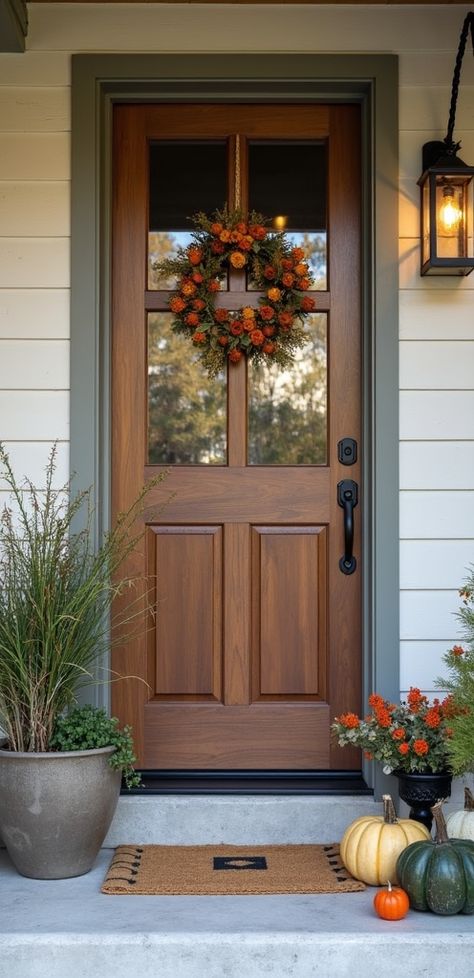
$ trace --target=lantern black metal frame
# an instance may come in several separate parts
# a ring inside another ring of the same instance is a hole
[[[437,254],[436,190],[439,178],[447,177],[448,182],[450,177],[455,181],[463,180],[467,183],[474,177],[474,166],[467,165],[457,154],[462,144],[454,141],[454,128],[462,62],[468,37],[470,32],[474,52],[474,11],[466,14],[461,33],[453,76],[450,109],[446,136],[443,141],[432,141],[424,144],[422,152],[422,174],[418,181],[421,190],[420,213],[421,225],[420,230],[421,252],[421,275],[427,274],[431,271],[438,274],[455,275],[467,275],[474,269],[474,253],[470,256],[444,257]],[[424,221],[424,192],[428,187],[429,209],[429,243],[428,258],[423,257],[423,244],[425,232]]]

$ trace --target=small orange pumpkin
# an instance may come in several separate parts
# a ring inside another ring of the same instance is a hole
[[[399,887],[392,887],[391,883],[389,880],[386,888],[378,891],[374,897],[373,904],[376,912],[381,919],[392,920],[399,920],[405,917],[409,907],[409,899],[407,893]]]

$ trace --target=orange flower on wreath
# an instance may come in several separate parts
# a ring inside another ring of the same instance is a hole
[[[252,225],[248,228],[248,232],[254,240],[261,241],[266,237],[267,231],[263,225]]]
[[[185,321],[188,326],[193,327],[197,326],[199,323],[199,317],[197,312],[190,312],[185,316]]]
[[[189,297],[193,295],[196,291],[196,285],[191,281],[185,281],[181,287],[181,291],[184,296]]]
[[[267,290],[267,297],[273,302],[279,302],[282,294],[280,289],[276,288],[277,287],[273,287]]]
[[[229,318],[229,311],[224,308],[217,308],[214,313],[214,317],[215,321],[221,324],[227,322]]]
[[[264,343],[265,338],[263,332],[259,329],[254,329],[249,335],[253,345],[259,347]]]
[[[233,251],[230,255],[229,261],[234,268],[239,269],[243,268],[246,264],[247,260],[245,256],[242,252],[238,251]]]
[[[409,744],[405,742],[402,742],[398,748],[398,750],[401,755],[406,755],[409,753],[410,749]]]
[[[274,318],[274,311],[272,307],[267,305],[262,305],[259,309],[259,314],[262,319],[266,320],[270,320]]]
[[[229,352],[229,360],[234,363],[236,363],[240,361],[242,356],[242,352],[236,349],[231,349]]]
[[[202,249],[197,246],[191,246],[189,247],[187,252],[189,260],[192,265],[198,265],[202,261],[203,257],[203,253]]]
[[[297,262],[304,258],[305,254],[304,249],[300,247],[294,247],[291,252],[292,256]]]
[[[186,307],[186,303],[181,296],[173,296],[170,301],[169,306],[172,312],[177,313],[183,312]]]
[[[279,313],[278,317],[278,321],[279,325],[283,328],[290,328],[293,323],[293,315],[288,311],[284,311]]]

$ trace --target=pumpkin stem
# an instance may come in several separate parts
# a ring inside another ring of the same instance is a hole
[[[391,796],[388,794],[382,796],[384,821],[387,824],[394,824],[398,822],[396,813]]]
[[[446,823],[442,809],[443,800],[439,800],[431,809],[435,822],[436,833],[435,836],[435,843],[441,843],[448,842],[449,840]]]
[[[469,788],[465,786],[464,793],[464,809],[467,811],[474,811],[474,798]]]

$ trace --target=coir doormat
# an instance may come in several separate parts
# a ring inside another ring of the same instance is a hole
[[[101,891],[106,894],[169,895],[272,894],[295,893],[338,893],[364,890],[364,884],[354,879],[341,864],[338,845],[334,845],[196,846],[125,845],[117,847]]]

